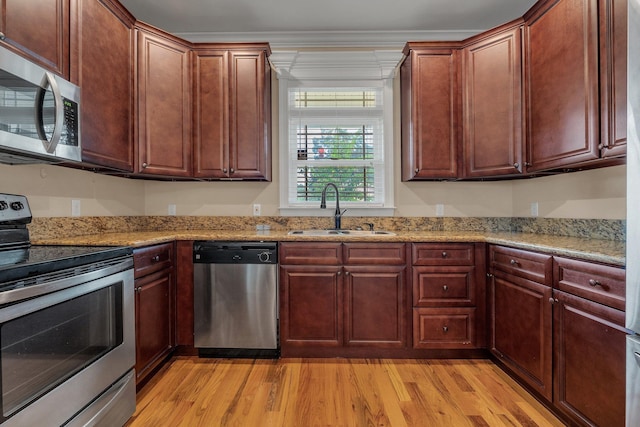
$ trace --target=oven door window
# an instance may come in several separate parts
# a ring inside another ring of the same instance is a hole
[[[118,283],[39,310],[31,312],[0,324],[0,362],[2,419],[7,419],[13,414],[104,355],[122,343],[123,337],[122,302],[123,283]],[[20,304],[28,305],[28,301]]]

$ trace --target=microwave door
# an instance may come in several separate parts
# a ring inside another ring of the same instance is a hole
[[[47,153],[54,153],[57,145],[60,140],[64,123],[64,109],[63,102],[59,87],[54,76],[49,72],[45,72],[35,100],[36,104],[34,109],[36,114],[35,121],[37,131]],[[51,126],[53,122],[53,129],[50,133],[48,130]]]

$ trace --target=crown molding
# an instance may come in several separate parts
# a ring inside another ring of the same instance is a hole
[[[216,42],[268,42],[273,50],[277,49],[310,48],[377,48],[401,50],[407,41],[436,41],[464,40],[485,30],[463,30],[461,31],[310,31],[288,32],[191,32],[175,33],[175,35],[192,42],[201,42],[205,43]]]

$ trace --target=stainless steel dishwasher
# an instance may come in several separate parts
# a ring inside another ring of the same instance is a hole
[[[195,241],[193,250],[194,272],[194,344],[201,356],[228,357],[279,357],[278,326],[278,287],[277,242],[233,242]]]

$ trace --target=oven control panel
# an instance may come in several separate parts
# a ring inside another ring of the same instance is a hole
[[[12,224],[28,224],[31,220],[31,213],[26,196],[7,194],[0,194],[0,225],[5,224],[7,225]]]

